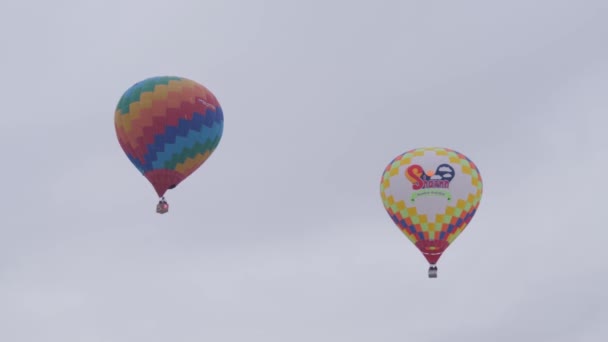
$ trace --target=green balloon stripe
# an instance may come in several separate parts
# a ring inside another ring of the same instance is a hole
[[[122,115],[129,114],[129,107],[131,103],[139,101],[142,93],[147,92],[153,92],[157,85],[168,85],[170,81],[178,81],[183,79],[179,77],[162,76],[164,77],[157,77],[153,78],[155,82],[149,82],[149,79],[147,79],[137,83],[131,90],[128,94],[124,94],[121,98],[117,106],[118,109]]]
[[[165,163],[164,167],[173,170],[179,164],[183,163],[188,159],[196,157],[199,154],[203,154],[207,151],[211,151],[215,149],[219,144],[221,136],[216,138],[207,140],[204,144],[197,143],[190,148],[186,148],[180,153],[173,156],[170,160]]]

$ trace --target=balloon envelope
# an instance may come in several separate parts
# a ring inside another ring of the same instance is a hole
[[[115,127],[118,140],[121,147],[135,167],[144,175],[153,186],[159,197],[163,196],[167,190],[175,187],[195,171],[207,160],[217,147],[222,136],[224,119],[221,106],[213,94],[202,85],[182,77],[163,76],[149,78],[137,83],[124,92],[115,110]]]
[[[442,254],[467,226],[477,211],[482,194],[482,181],[479,171],[474,163],[464,155],[448,148],[432,147],[409,150],[393,159],[384,170],[380,187],[382,201],[387,212],[397,226],[422,253],[431,265],[436,264]]]

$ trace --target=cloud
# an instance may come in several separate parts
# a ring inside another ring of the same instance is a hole
[[[576,4],[565,1],[511,1],[500,4],[381,1],[372,3],[296,1],[129,2],[28,4],[6,4],[0,12],[0,38],[5,43],[3,127],[3,223],[0,229],[0,339],[4,341],[201,341],[271,341],[350,340],[482,341],[493,340],[601,341],[607,338],[605,301],[599,292],[606,288],[602,188],[581,185],[580,176],[597,180],[606,165],[605,107],[608,47],[601,43],[608,29],[599,0]],[[155,214],[156,194],[118,147],[113,126],[114,107],[123,91],[141,79],[158,74],[177,74],[202,82],[218,97],[226,117],[224,136],[215,154],[191,177],[167,195],[172,210],[165,216]],[[480,168],[485,191],[476,217],[439,260],[439,279],[427,279],[427,262],[385,214],[379,195],[379,181],[385,165],[398,154],[418,146],[448,146],[468,155]]]

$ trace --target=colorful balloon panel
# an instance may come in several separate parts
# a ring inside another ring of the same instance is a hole
[[[207,160],[217,147],[222,136],[224,120],[221,106],[213,94],[202,85],[182,77],[161,76],[148,78],[133,85],[121,96],[115,111],[115,127],[118,140],[120,145],[133,165],[151,182],[159,196],[163,196],[168,189],[172,189],[195,171]]]
[[[398,227],[423,254],[430,264],[436,264],[442,254],[467,226],[475,214],[480,203],[483,189],[482,180],[478,169],[474,163],[463,154],[447,148],[426,147],[410,150],[398,156],[388,164],[383,173],[380,186],[381,197],[386,211]]]

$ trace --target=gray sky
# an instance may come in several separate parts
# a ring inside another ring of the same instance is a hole
[[[0,28],[3,113],[1,142],[5,148],[1,174],[5,182],[0,240],[0,340],[13,342],[252,341],[505,341],[596,342],[608,340],[608,287],[604,197],[608,189],[604,180],[608,96],[608,2],[603,0],[417,1],[229,1],[9,1],[0,4]],[[155,214],[156,193],[120,150],[113,127],[114,110],[119,97],[134,82],[155,75],[180,75],[203,83],[218,97],[225,114],[224,136],[212,158],[168,196],[172,212],[162,216]],[[393,157],[412,148],[430,145],[448,146],[464,153],[478,165],[484,180],[484,194],[477,216],[439,261],[439,279],[427,279],[427,262],[387,216],[380,199],[379,183],[384,167]]]

